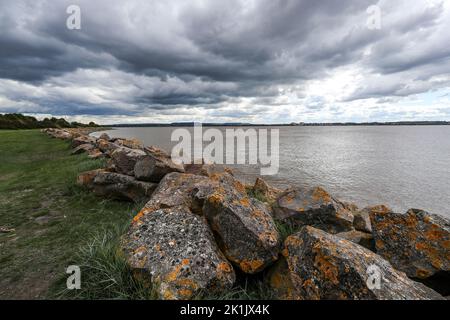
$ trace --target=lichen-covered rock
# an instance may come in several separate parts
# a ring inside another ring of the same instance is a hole
[[[203,209],[203,213],[207,219],[218,240],[219,245],[227,258],[246,273],[252,274],[260,271],[273,262],[277,260],[280,246],[280,237],[268,209],[266,205],[257,200],[247,196],[244,185],[229,174],[219,174],[211,177],[218,185],[212,193],[203,193],[204,202]]]
[[[282,190],[276,188],[271,186],[265,181],[261,178],[257,178],[254,185],[252,189],[253,194],[259,199],[264,199],[264,201],[269,203],[273,203],[276,199],[282,192]]]
[[[81,145],[86,144],[92,144],[94,145],[96,143],[96,139],[92,137],[84,135],[80,135],[72,140],[71,144],[72,148],[76,148]]]
[[[145,157],[146,157],[146,153],[142,150],[136,149],[132,149],[124,147],[120,147],[115,150],[111,153],[111,157],[112,163],[116,171],[123,174],[127,175],[134,176],[134,168],[137,162]]]
[[[160,209],[142,217],[140,225],[133,224],[123,240],[122,245],[129,264],[136,274],[148,275],[152,283],[158,288],[159,294],[162,299],[192,299],[201,293],[208,294],[216,294],[231,288],[235,280],[235,276],[233,268],[217,247],[212,234],[203,217],[191,213],[188,208],[177,207],[169,209]]]
[[[372,252],[356,244],[307,225],[299,232],[286,239],[283,254],[285,261],[281,261],[270,275],[270,283],[277,296],[282,299],[292,299],[321,300],[333,299],[344,300],[397,300],[442,299],[441,295],[421,284],[410,280],[405,274],[394,269],[389,262]]]
[[[316,187],[311,189],[293,189],[283,192],[278,198],[275,204],[273,205],[275,217],[280,220],[291,224],[297,227],[307,225],[313,226],[331,233],[338,233],[353,230],[353,215],[351,209],[341,202],[335,199],[331,196],[321,187]]]
[[[109,172],[105,169],[95,169],[97,170],[93,170],[85,172],[82,173],[77,176],[77,185],[85,187],[90,189],[91,188],[93,187],[93,182],[96,176],[101,172]]]
[[[74,138],[74,135],[71,133],[65,130],[60,129],[56,129],[50,128],[51,129],[46,129],[46,131],[43,131],[52,137],[58,139],[66,140],[70,140]]]
[[[143,148],[143,144],[140,140],[136,139],[124,139],[118,138],[120,139],[115,139],[114,142],[120,146],[121,146],[132,149],[141,149]]]
[[[335,234],[338,236],[342,238],[360,245],[372,251],[375,251],[375,245],[374,238],[372,234],[356,230]]]
[[[150,199],[152,193],[156,189],[157,185],[153,183],[138,181],[133,177],[108,171],[103,169],[86,172],[81,174],[77,177],[77,183],[88,188],[95,194],[102,197],[138,202]]]
[[[93,150],[95,147],[91,144],[84,144],[80,145],[74,149],[73,149],[71,153],[74,154],[79,154]]]
[[[106,140],[107,141],[111,140],[111,139],[108,134],[104,133],[102,133],[99,137],[98,139]]]
[[[87,151],[88,153],[88,158],[93,159],[105,158],[107,155],[102,152],[102,151],[96,148],[94,148],[92,149]]]
[[[169,154],[162,150],[155,147],[148,147],[144,149],[147,156],[137,161],[134,168],[134,173],[135,177],[139,180],[145,181],[158,182],[167,174],[173,172],[184,172],[184,168],[182,164],[177,164],[173,163]]]
[[[98,149],[100,149],[103,153],[110,154],[115,150],[119,148],[120,146],[107,140],[103,139],[98,139],[96,144]]]
[[[202,176],[174,172],[166,175],[161,181],[149,200],[141,211],[134,217],[133,222],[135,224],[139,224],[142,217],[161,208],[187,207],[192,212],[196,214],[202,215],[202,191],[206,194],[210,193],[215,186],[214,182],[206,177]]]
[[[439,272],[450,272],[450,221],[443,217],[420,210],[412,209],[405,214],[389,212],[372,212],[370,216],[377,252],[392,263],[394,267],[407,273],[409,277],[423,279],[425,279]]]
[[[361,210],[357,210],[353,212],[354,217],[354,221],[353,224],[355,229],[359,231],[371,233],[372,229],[370,220],[370,216],[371,212],[375,212],[373,213],[379,212],[383,213],[384,212],[391,212],[393,211],[389,208],[383,205],[379,205],[377,206],[367,207]]]
[[[205,176],[210,177],[216,174],[220,174],[227,173],[233,176],[234,176],[234,174],[233,169],[224,165],[214,164],[207,164],[203,163],[203,164],[184,164],[185,172],[197,175],[201,175]]]

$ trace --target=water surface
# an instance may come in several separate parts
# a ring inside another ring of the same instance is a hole
[[[410,208],[419,208],[450,217],[450,126],[351,126],[347,127],[279,127],[280,133],[280,167],[278,175],[266,178],[278,186],[311,186],[320,185],[341,199],[354,202],[361,206],[381,204],[387,204],[395,210],[403,212]],[[170,152],[175,142],[170,141],[172,131],[176,128],[168,127],[153,127],[149,128],[120,128],[106,132],[112,137],[138,138],[148,145],[157,145]],[[251,181],[259,171],[255,166],[242,166],[240,171],[244,179]]]

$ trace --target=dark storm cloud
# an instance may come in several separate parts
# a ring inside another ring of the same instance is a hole
[[[308,81],[324,79],[337,68],[351,66],[363,69],[368,74],[367,80],[342,101],[351,101],[375,97],[406,96],[430,90],[423,82],[450,69],[447,24],[442,5],[424,6],[407,15],[408,1],[378,1],[386,17],[381,30],[369,30],[366,25],[367,7],[374,4],[373,0],[326,0],[198,1],[14,1],[0,0],[0,79],[0,94],[10,101],[30,101],[55,114],[108,114],[137,115],[146,110],[177,109],[181,106],[205,108],[221,108],[225,104],[252,97],[257,105],[278,106],[279,86],[299,85],[296,97],[300,99],[306,94],[302,91]],[[66,9],[70,4],[79,4],[82,14],[82,30],[70,30],[65,27],[67,18]],[[314,96],[305,100],[303,106],[312,112],[324,109],[326,98]],[[19,81],[23,85],[21,89],[9,80]],[[448,86],[447,82],[440,81],[439,86]],[[405,78],[411,79],[407,84],[401,80]]]

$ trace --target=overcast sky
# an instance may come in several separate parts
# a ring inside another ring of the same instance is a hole
[[[21,112],[39,116],[67,116],[70,120],[95,121],[102,123],[196,121],[271,123],[347,121],[442,120],[450,120],[450,1],[444,0],[310,0],[144,1],[0,0],[0,113]],[[66,27],[67,6],[77,4],[81,10],[81,30],[71,30]],[[374,16],[366,11],[372,4],[381,8],[381,29],[368,28],[367,20]]]

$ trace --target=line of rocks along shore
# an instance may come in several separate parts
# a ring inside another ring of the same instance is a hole
[[[99,196],[136,202],[145,200],[146,204],[134,218],[121,243],[121,248],[135,276],[150,282],[157,289],[161,299],[191,299],[201,294],[214,295],[232,288],[236,281],[236,274],[262,274],[269,289],[277,299],[443,299],[450,294],[450,222],[446,217],[413,208],[404,214],[394,212],[384,205],[361,209],[354,205],[336,199],[319,186],[307,189],[294,188],[277,190],[258,177],[254,185],[245,185],[234,177],[232,170],[212,165],[175,165],[167,153],[156,147],[144,147],[140,141],[116,138],[112,139],[106,133],[95,139],[76,129],[45,129],[41,130],[54,138],[70,141],[74,154],[85,152],[92,158],[108,158],[107,168],[81,173],[77,182]],[[294,230],[283,240],[281,231]]]

